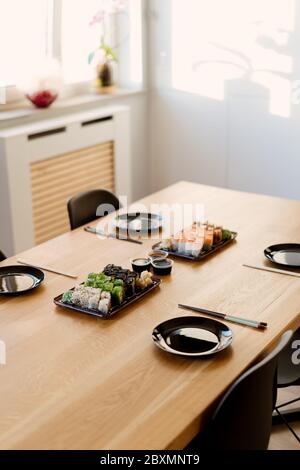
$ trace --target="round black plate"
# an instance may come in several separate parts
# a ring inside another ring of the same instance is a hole
[[[157,231],[162,227],[162,218],[159,214],[141,213],[130,213],[119,215],[116,219],[115,224],[117,229],[131,233],[146,233],[150,232]]]
[[[36,268],[25,266],[8,266],[0,268],[0,295],[18,295],[32,290],[39,286],[43,282],[44,278],[44,273]]]
[[[292,268],[300,268],[300,244],[279,244],[270,247],[265,250],[264,253],[267,259],[276,264],[281,265]]]
[[[200,357],[214,354],[223,350],[231,344],[233,336],[232,331],[224,324],[215,320],[202,317],[195,317],[189,316],[171,319],[159,325],[153,330],[152,336],[156,345],[163,350],[170,353],[183,356],[196,357]]]

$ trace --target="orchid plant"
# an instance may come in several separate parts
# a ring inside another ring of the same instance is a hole
[[[104,60],[108,62],[117,62],[118,58],[116,53],[112,46],[108,42],[108,38],[111,31],[111,27],[112,19],[118,15],[125,10],[125,0],[100,0],[101,8],[97,11],[93,17],[90,22],[90,27],[98,26],[100,30],[100,43],[98,47],[93,51],[89,54],[88,59],[90,65],[94,59],[95,55],[100,51],[104,56]]]

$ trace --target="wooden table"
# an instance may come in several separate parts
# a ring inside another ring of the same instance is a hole
[[[177,261],[172,276],[164,281],[160,289],[152,294],[143,302],[129,308],[112,320],[105,321],[74,314],[54,306],[53,298],[74,285],[74,280],[48,273],[44,285],[29,295],[20,298],[0,298],[0,337],[7,345],[7,364],[0,367],[1,380],[0,397],[0,448],[6,449],[179,449],[186,445],[203,425],[216,401],[225,390],[251,363],[268,350],[286,329],[300,325],[300,279],[276,274],[256,271],[242,267],[243,261],[262,262],[262,251],[269,244],[300,241],[300,202],[296,202],[220,189],[182,182],[144,199],[144,203],[205,203],[207,218],[239,232],[238,241],[218,254],[201,263]],[[180,302],[269,322],[269,329],[264,332],[231,324],[234,334],[233,346],[213,359],[190,360],[165,354],[154,346],[151,337],[152,329],[163,320],[189,314],[176,308]],[[70,271],[77,271],[82,281],[89,271],[101,270],[108,262],[129,266],[129,257],[145,255],[152,244],[151,239],[141,246],[114,240],[99,241],[97,237],[78,229],[22,254],[22,258],[36,264],[46,264]],[[13,264],[15,257],[1,264]]]

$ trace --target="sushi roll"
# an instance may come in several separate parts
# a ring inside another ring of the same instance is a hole
[[[98,310],[103,314],[106,315],[108,314],[110,309],[111,309],[111,295],[110,293],[106,291],[102,291],[99,302],[98,306]]]
[[[72,304],[72,297],[73,293],[72,291],[68,291],[64,293],[62,298],[62,302],[69,304]]]
[[[88,309],[89,307],[89,302],[90,296],[88,292],[82,292],[81,297],[80,306],[83,308]]]
[[[197,258],[200,254],[202,250],[204,242],[204,239],[197,239],[193,244],[193,246],[191,254],[193,257]]]
[[[91,295],[89,298],[88,303],[88,308],[93,310],[97,310],[100,300],[100,292],[99,290],[98,294]]]
[[[177,237],[172,237],[171,240],[171,249],[175,252],[179,251],[178,250],[178,244],[179,238]]]
[[[204,238],[204,245],[206,249],[211,249],[213,245],[214,237],[214,226],[210,225],[206,227]]]
[[[133,296],[135,294],[136,282],[137,275],[134,272],[127,277],[125,284],[126,295],[129,297]]]
[[[166,239],[161,242],[160,247],[163,250],[167,250],[167,251],[171,249],[172,247],[172,239]]]
[[[178,253],[183,254],[187,253],[186,252],[186,242],[184,238],[180,238],[178,241],[178,247],[177,249]]]
[[[144,271],[141,275],[141,280],[145,283],[145,287],[148,287],[152,285],[153,283],[152,277],[152,273],[147,271]]]
[[[73,304],[77,306],[81,306],[82,298],[82,292],[79,290],[74,290],[72,294],[72,300],[71,298],[72,304]]]
[[[149,271],[144,271],[143,273],[142,271],[140,278],[137,279],[136,284],[139,289],[143,290],[152,285],[153,283],[152,277],[152,273],[148,272]]]
[[[186,242],[185,247],[185,254],[190,256],[193,255],[195,243],[195,240],[193,238],[189,238]]]
[[[103,284],[102,289],[103,291],[108,292],[109,292],[109,293],[113,291],[114,286],[113,282],[110,282]]]
[[[222,232],[223,234],[223,230],[222,227],[217,227],[214,229],[213,244],[215,245],[221,242],[223,237]]]
[[[112,301],[114,305],[120,305],[123,303],[125,296],[125,294],[124,287],[120,286],[115,286],[112,291]]]
[[[225,229],[223,230],[222,231],[222,240],[226,241],[231,239],[232,235],[231,231]]]
[[[101,300],[106,299],[110,301],[111,303],[111,293],[107,291],[103,291],[101,294],[100,298]]]
[[[96,288],[89,287],[85,287],[84,289],[84,293],[85,292],[91,296],[98,295],[101,291],[100,289]]]
[[[99,312],[103,314],[104,315],[108,315],[110,308],[110,303],[109,299],[101,299],[99,303],[98,308]]]

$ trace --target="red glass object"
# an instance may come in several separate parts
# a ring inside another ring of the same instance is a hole
[[[41,108],[46,108],[50,106],[57,98],[58,97],[58,93],[56,93],[50,90],[43,90],[30,94],[25,95],[27,96],[27,97],[36,107]]]

